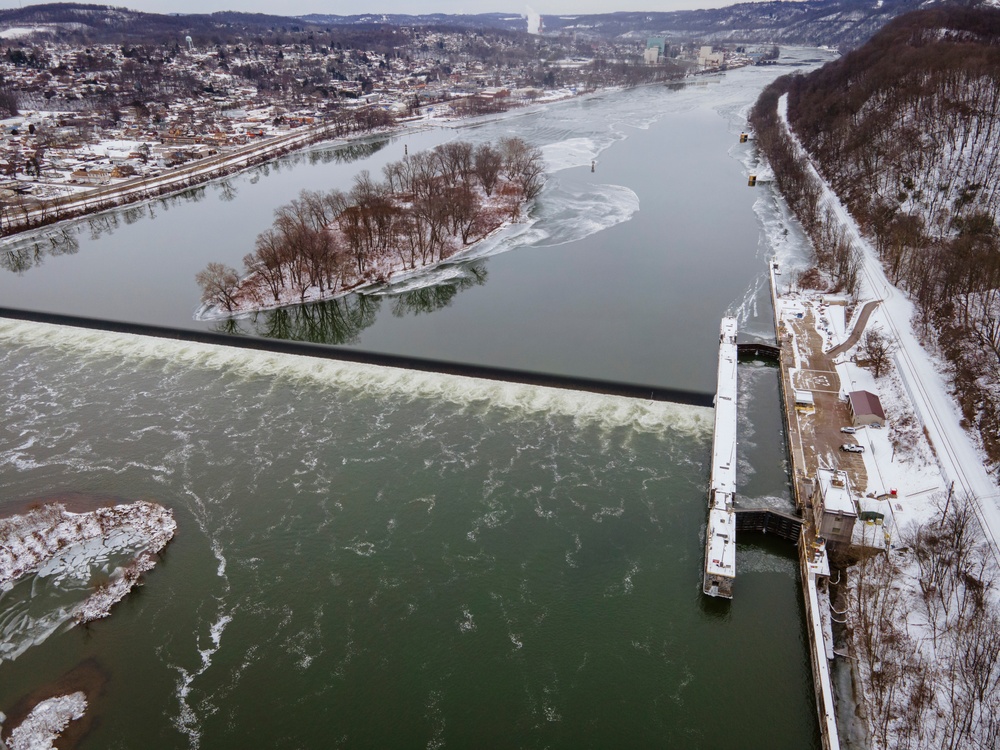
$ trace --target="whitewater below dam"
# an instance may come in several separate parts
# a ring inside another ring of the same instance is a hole
[[[173,510],[178,534],[142,587],[89,629],[45,626],[52,601],[67,606],[87,592],[37,578],[0,595],[0,635],[18,658],[0,662],[0,711],[85,663],[102,676],[87,709],[97,718],[80,748],[577,747],[819,748],[795,552],[781,541],[740,543],[738,595],[732,604],[706,600],[699,591],[712,415],[707,409],[12,321],[0,321],[0,514],[49,497],[149,499]],[[766,81],[793,68],[749,69],[678,89],[656,87],[614,93],[476,125],[407,135],[408,144],[520,134],[542,147],[553,171],[530,221],[481,252],[479,276],[463,266],[436,281],[342,304],[368,310],[349,343],[373,349],[709,390],[714,379],[719,317],[736,309],[746,330],[767,334],[771,316],[760,283],[770,245],[787,239],[777,203],[744,187],[751,154],[735,144],[747,108]],[[236,264],[274,209],[301,189],[346,185],[354,172],[399,158],[403,145],[395,140],[352,163],[303,155],[233,180],[235,198],[209,185],[198,199],[179,199],[97,233],[87,221],[59,231],[76,233],[76,250],[0,276],[3,304],[196,328],[194,274],[210,259]],[[741,369],[739,478],[746,497],[777,506],[789,502],[774,369],[751,364]],[[707,163],[715,193],[690,194],[697,160]]]

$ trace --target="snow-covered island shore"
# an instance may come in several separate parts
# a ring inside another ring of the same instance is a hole
[[[375,182],[366,170],[357,175],[353,188],[346,194],[336,190],[325,193],[305,191],[289,204],[276,209],[273,226],[256,237],[255,250],[244,257],[244,272],[213,262],[197,275],[203,303],[194,316],[202,320],[234,317],[270,309],[329,299],[420,273],[460,255],[521,217],[527,203],[541,192],[544,163],[541,151],[518,138],[503,138],[497,147],[454,141],[383,167],[384,182]]]
[[[114,570],[108,580],[100,585],[83,601],[71,608],[70,615],[77,623],[85,623],[108,616],[112,606],[124,598],[139,581],[142,574],[155,566],[157,556],[171,540],[177,527],[170,510],[151,502],[139,501],[132,504],[101,508],[85,513],[70,513],[58,502],[22,514],[0,519],[0,591],[10,591],[18,579],[33,574],[45,577],[88,577],[93,559],[116,555],[129,555],[130,561]]]

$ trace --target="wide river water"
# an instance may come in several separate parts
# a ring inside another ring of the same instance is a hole
[[[794,549],[781,543],[740,543],[735,601],[706,601],[700,583],[712,414],[709,410],[30,324],[0,321],[0,513],[51,497],[153,499],[174,509],[181,530],[145,586],[116,608],[111,618],[84,629],[59,625],[59,607],[84,593],[31,577],[0,597],[0,639],[21,655],[0,663],[0,711],[83,664],[101,690],[89,709],[96,719],[81,748],[553,747],[808,748],[819,746]],[[354,344],[363,348],[704,390],[713,389],[720,315],[736,310],[746,331],[767,336],[771,318],[761,286],[766,254],[783,240],[782,213],[768,189],[746,189],[748,147],[734,145],[748,107],[764,84],[789,66],[736,71],[678,89],[652,87],[593,97],[469,127],[426,130],[353,150],[350,162],[323,148],[179,197],[95,219],[16,244],[6,261],[22,270],[0,273],[3,305],[197,327],[195,274],[209,259],[237,264],[275,208],[303,188],[347,187],[354,174],[455,136],[481,142],[514,133],[544,148],[550,180],[529,221],[478,251],[479,259],[441,270],[403,289],[240,322],[243,330]],[[741,368],[740,485],[747,502],[788,503],[775,370],[748,364]],[[817,60],[801,50],[785,61]]]
[[[349,189],[360,169],[380,178],[383,165],[453,138],[488,143],[513,134],[544,150],[548,183],[526,221],[471,251],[472,260],[450,265],[381,295],[353,296],[326,304],[261,315],[237,323],[238,331],[353,346],[369,350],[706,391],[714,391],[715,349],[720,314],[743,307],[762,287],[763,256],[771,254],[752,206],[762,191],[747,189],[745,163],[753,144],[737,144],[748,108],[764,85],[779,74],[816,63],[816,51],[801,51],[786,58],[799,65],[746,68],[677,88],[645,87],[559,103],[472,126],[437,127],[368,141],[350,148],[321,147],[180,195],[0,244],[0,305],[173,326],[231,330],[222,324],[194,321],[200,293],[194,276],[212,260],[240,267],[257,234],[270,225],[274,210],[304,190]]]

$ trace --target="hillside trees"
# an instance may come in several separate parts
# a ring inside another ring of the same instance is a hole
[[[820,267],[843,269],[847,273],[831,272],[839,286],[850,288],[851,270],[839,243],[829,241],[828,221],[816,206],[812,182],[783,138],[774,111],[779,95],[788,92],[788,115],[793,128],[871,241],[891,281],[906,290],[917,306],[917,321],[924,335],[933,336],[953,365],[956,390],[966,419],[977,428],[990,459],[1000,464],[1000,282],[1000,39],[1000,10],[950,7],[908,14],[890,23],[866,45],[809,74],[780,79],[762,94],[751,115],[761,149],[773,164],[779,186],[816,245]]]
[[[912,596],[898,586],[899,556],[882,553],[863,558],[852,571],[851,590],[847,601],[859,667],[864,675],[864,692],[874,748],[936,748],[995,747],[1000,735],[1000,635],[1000,613],[991,592],[997,580],[988,550],[976,540],[973,499],[957,495],[946,502],[938,521],[906,527],[902,535],[917,570],[919,587]]]

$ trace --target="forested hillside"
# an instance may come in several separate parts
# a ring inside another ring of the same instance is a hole
[[[773,101],[783,88],[788,91],[790,123],[829,181],[873,240],[891,280],[906,290],[918,305],[919,323],[931,341],[934,337],[955,367],[954,381],[966,418],[977,425],[993,461],[1000,461],[1000,234],[1000,10],[951,7],[913,13],[892,22],[864,46],[810,74],[786,79],[768,93]]]
[[[919,7],[929,7],[949,0],[762,0],[696,10],[669,11],[625,11],[595,14],[541,15],[545,35],[579,38],[584,44],[596,39],[644,41],[647,36],[663,36],[672,44],[699,39],[706,43],[826,45],[849,49],[861,44],[890,20]],[[0,10],[0,28],[41,26],[66,38],[96,42],[136,43],[162,37],[190,34],[198,45],[200,36],[211,39],[213,44],[248,32],[290,34],[335,30],[338,38],[357,35],[363,39],[381,28],[424,28],[519,33],[527,32],[527,20],[521,12],[464,14],[388,14],[377,11],[360,15],[312,14],[295,18],[285,16],[235,12],[171,15],[142,12],[121,7],[75,3],[49,3]],[[990,0],[962,0],[963,5],[976,5]]]

